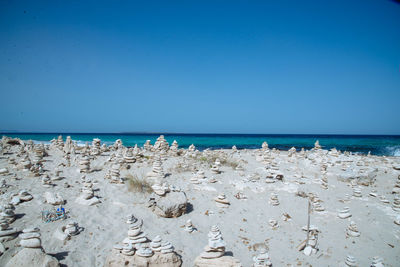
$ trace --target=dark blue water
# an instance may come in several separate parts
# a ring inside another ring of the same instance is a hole
[[[314,145],[315,141],[319,139],[321,146],[325,149],[335,148],[342,151],[348,151],[360,153],[366,153],[370,152],[375,155],[400,156],[400,135],[301,135],[279,134],[163,134],[170,144],[176,139],[180,147],[186,148],[193,143],[200,150],[208,148],[215,149],[226,148],[230,148],[235,144],[239,149],[248,148],[260,148],[263,141],[267,141],[270,147],[283,150],[287,150],[294,146],[298,149],[311,149]],[[132,133],[118,133],[114,134],[104,133],[3,133],[2,135],[13,137],[18,137],[24,140],[31,140],[48,143],[52,139],[56,138],[61,134],[64,138],[68,135],[79,144],[83,144],[86,142],[91,142],[93,138],[100,138],[105,144],[111,144],[117,139],[121,139],[125,146],[133,146],[137,144],[141,146],[149,139],[153,145],[160,133],[146,133],[142,134]]]

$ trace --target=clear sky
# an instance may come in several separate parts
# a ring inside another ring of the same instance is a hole
[[[400,4],[390,0],[332,1],[110,1],[5,1],[0,1],[0,130],[83,132],[111,132],[134,131],[210,133],[285,133],[400,134]]]

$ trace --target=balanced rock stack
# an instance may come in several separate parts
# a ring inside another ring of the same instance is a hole
[[[358,228],[355,222],[353,221],[351,221],[347,229],[346,236],[349,237],[359,237],[360,235],[360,231],[359,233]]]
[[[59,135],[57,140],[56,143],[55,143],[58,149],[63,150],[64,146],[63,138],[62,135]]]
[[[317,150],[321,150],[322,148],[319,143],[319,140],[317,140],[314,145],[314,148],[312,149]]]
[[[353,196],[356,197],[362,197],[362,193],[360,188],[358,186],[354,186],[356,187],[353,187]]]
[[[152,188],[154,193],[159,196],[163,196],[168,192],[170,191],[168,186],[164,183],[160,184],[161,183],[156,183],[150,187]]]
[[[89,173],[90,171],[90,160],[88,156],[87,155],[83,155],[79,162],[79,172],[82,173]]]
[[[140,244],[147,242],[148,240],[145,233],[142,230],[143,221],[141,219],[137,219],[134,215],[130,215],[129,217],[128,215],[127,223],[129,224],[128,237],[123,240],[123,244],[132,245],[136,247],[134,248],[138,248]]]
[[[353,215],[350,212],[350,208],[348,207],[344,207],[343,209],[339,211],[337,216],[339,217],[337,218],[344,219],[351,217]]]
[[[220,160],[217,158],[211,168],[211,172],[215,174],[219,174],[221,173],[220,168],[220,164],[221,166]]]
[[[324,190],[328,189],[328,179],[326,175],[323,175],[321,179],[321,188],[326,189]]]
[[[119,150],[123,149],[123,143],[121,139],[117,139],[114,144],[114,146],[113,144],[114,150]]]
[[[0,243],[8,241],[15,239],[18,235],[18,231],[14,229],[9,227],[9,223],[7,219],[3,218],[1,218],[0,221]]]
[[[154,145],[152,150],[155,151],[162,152],[160,151],[167,152],[169,149],[169,145],[165,138],[164,139],[164,135],[160,135],[157,139]]]
[[[15,208],[13,204],[9,203],[5,204],[0,206],[0,219],[6,219],[9,224],[15,221],[16,220],[16,216],[14,212]]]
[[[165,176],[162,166],[161,156],[157,154],[156,156],[155,154],[152,170],[146,174],[147,178],[152,179],[156,181],[161,181]]]
[[[229,207],[230,203],[226,198],[225,194],[219,194],[214,200],[216,203],[217,207],[221,208],[225,208]]]
[[[296,155],[296,148],[295,147],[291,147],[288,151],[288,157],[291,157]]]
[[[121,165],[118,163],[113,163],[109,172],[110,180],[111,183],[123,184],[124,182],[122,178],[121,180],[120,173]]]
[[[21,202],[25,202],[29,201],[33,199],[33,196],[26,190],[22,190],[16,194],[12,195],[12,197],[10,203],[14,205],[17,205],[21,203]]]
[[[392,191],[393,194],[399,194],[400,192],[400,175],[399,175],[395,184]]]
[[[104,267],[118,267],[123,266],[130,267],[145,266],[152,267],[150,266],[165,267],[181,267],[182,262],[179,256],[174,252],[174,248],[170,242],[162,242],[161,236],[156,236],[149,244],[147,239],[141,231],[142,221],[137,219],[133,215],[129,216],[127,221],[130,225],[130,229],[128,232],[128,237],[123,241],[124,245],[115,245],[111,254],[107,258]]]
[[[128,164],[131,164],[136,162],[136,158],[133,152],[133,149],[132,148],[128,148],[125,153],[124,157],[124,161]]]
[[[345,263],[345,266],[353,267],[357,267],[358,266],[356,258],[350,255],[347,255],[347,256],[344,263]]]
[[[193,224],[191,220],[189,218],[185,224],[185,228],[183,229],[187,232],[191,233],[195,231],[196,231],[196,229]]]
[[[203,252],[195,259],[194,263],[194,267],[218,267],[216,266],[223,267],[240,267],[241,265],[239,261],[231,256],[225,255],[225,243],[222,237],[222,234],[217,226],[212,226],[210,231],[208,235],[208,245],[204,248],[204,252]]]
[[[318,241],[317,243],[318,237],[318,231],[316,230],[312,231],[310,231],[309,236],[308,243],[306,243],[303,253],[308,256],[313,255],[311,254],[316,254],[318,250]]]
[[[275,193],[271,193],[270,198],[270,199],[269,203],[274,206],[278,206],[280,203],[278,197],[279,196]]]
[[[32,228],[28,229],[24,229],[22,234],[18,235],[21,238],[20,245],[23,249],[18,252],[15,256],[11,258],[5,267],[12,267],[16,266],[23,267],[44,266],[49,267],[58,267],[59,265],[58,260],[55,258],[46,254],[41,246],[40,231],[38,228]]]
[[[153,150],[152,149],[152,146],[150,142],[150,140],[146,140],[143,146],[144,150],[149,151]]]
[[[70,136],[67,136],[63,149],[64,153],[69,154],[73,154],[74,150],[74,146],[72,140]]]
[[[384,267],[383,260],[383,259],[377,256],[375,256],[374,258],[373,256],[372,262],[370,266],[373,267]]]
[[[68,239],[72,237],[73,236],[77,235],[84,229],[81,227],[79,227],[78,223],[74,222],[70,222],[65,226],[63,226],[56,230],[55,234],[54,232],[54,237],[58,239],[63,241]]]
[[[21,247],[28,248],[41,248],[40,230],[37,228],[31,228],[27,229],[24,229],[22,234],[18,235],[21,239],[20,243]]]
[[[177,156],[178,154],[178,144],[176,140],[174,140],[169,149],[169,153],[174,156]]]
[[[195,148],[194,144],[191,144],[188,148],[185,154],[185,156],[190,157],[195,157],[196,155],[196,146]]]
[[[269,147],[267,142],[265,140],[262,144],[262,151],[269,151]]]
[[[392,206],[392,209],[397,212],[400,212],[400,196],[395,196]]]
[[[82,205],[86,205],[91,206],[100,203],[100,201],[95,195],[94,197],[94,192],[92,183],[88,181],[89,182],[85,182],[84,185],[81,190],[81,194],[79,196],[75,201],[77,203]]]
[[[32,164],[27,154],[26,153],[20,161],[17,167],[19,169],[23,171],[29,171],[32,165]]]
[[[253,257],[253,267],[272,267],[272,263],[266,249],[262,249],[258,255]]]
[[[42,160],[46,153],[43,143],[39,145],[35,146],[33,150],[32,161],[35,164],[41,164]]]
[[[325,211],[325,209],[322,205],[321,203],[322,201],[320,198],[315,195],[314,194],[311,198],[311,201],[313,206],[313,210],[319,212]]]
[[[92,145],[90,153],[91,155],[96,156],[100,155],[102,151],[101,150],[101,140],[97,138],[94,138],[92,142]]]

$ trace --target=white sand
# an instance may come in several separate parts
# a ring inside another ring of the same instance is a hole
[[[360,266],[369,266],[374,256],[381,256],[386,266],[400,266],[400,226],[393,223],[398,214],[391,207],[394,196],[391,192],[400,172],[392,168],[392,164],[400,164],[400,159],[395,157],[361,156],[354,155],[346,157],[321,156],[328,151],[319,151],[316,164],[302,157],[288,161],[287,152],[272,155],[285,179],[268,185],[264,180],[267,173],[264,163],[256,161],[256,155],[261,150],[241,150],[238,154],[229,150],[211,152],[227,154],[230,162],[236,162],[241,159],[247,162],[244,166],[244,176],[240,176],[231,166],[221,165],[222,174],[212,175],[208,164],[201,160],[202,155],[187,161],[191,167],[204,170],[207,178],[214,176],[219,182],[212,184],[194,185],[189,182],[193,172],[179,172],[173,167],[184,158],[170,156],[163,163],[164,172],[172,174],[164,178],[167,183],[180,187],[186,194],[191,206],[189,213],[177,218],[159,218],[147,206],[147,194],[129,192],[126,184],[110,184],[104,177],[111,164],[105,162],[111,152],[106,152],[91,162],[91,167],[99,167],[103,169],[85,175],[94,182],[101,203],[95,206],[84,206],[74,203],[79,194],[81,174],[77,172],[77,163],[62,169],[65,179],[55,182],[56,186],[52,188],[43,188],[40,177],[29,177],[26,173],[12,168],[8,163],[8,158],[16,157],[16,153],[5,154],[0,157],[0,168],[6,167],[21,180],[14,180],[11,175],[2,176],[11,187],[3,189],[2,202],[7,201],[10,194],[25,188],[34,196],[33,200],[16,206],[16,213],[22,216],[10,225],[20,230],[37,225],[41,230],[43,247],[47,253],[55,255],[66,266],[102,266],[113,245],[123,240],[127,235],[126,215],[133,214],[144,221],[143,229],[150,239],[158,235],[174,244],[177,253],[182,256],[183,266],[193,266],[193,261],[202,251],[207,242],[207,233],[212,225],[218,225],[227,244],[226,249],[245,266],[251,266],[253,256],[257,254],[252,247],[260,243],[266,243],[273,266],[341,266],[348,254],[355,256]],[[53,238],[56,227],[67,224],[65,220],[49,223],[41,222],[41,210],[53,208],[48,204],[43,204],[43,193],[47,191],[60,193],[68,202],[63,206],[69,212],[70,220],[78,222],[85,231],[65,242]],[[295,195],[298,190],[318,195],[326,211],[311,213],[311,224],[317,226],[321,232],[318,239],[319,252],[311,256],[306,256],[296,248],[306,237],[306,233],[300,229],[307,224],[307,199]],[[345,203],[338,201],[347,194],[352,195],[352,189],[349,183],[337,180],[341,173],[341,164],[333,162],[341,159],[349,160],[350,169],[357,173],[362,169],[378,169],[376,181],[372,186],[361,186],[362,198],[352,197]],[[45,159],[44,167],[52,177],[54,168],[63,160],[64,153],[54,147]],[[143,177],[151,168],[151,162],[131,164],[132,169],[120,171],[124,178],[129,173]],[[327,168],[329,189],[321,189],[318,179],[322,176],[319,162],[323,157],[333,164]],[[21,248],[15,247],[18,239],[3,243],[8,250],[0,258],[1,267]],[[224,193],[231,204],[229,208],[223,209],[217,208],[213,199],[220,193]],[[355,221],[361,234],[358,238],[346,238],[346,229],[351,221]],[[352,217],[348,219],[337,219],[337,211],[346,206],[350,207]],[[199,231],[189,234],[182,227],[189,218]],[[391,204],[384,204],[379,199],[368,195],[372,189],[377,190],[377,194],[386,196]],[[280,206],[273,206],[268,203],[271,192],[278,193]],[[295,169],[303,172],[305,184],[298,184],[294,179]],[[242,181],[246,177],[256,172],[260,174],[261,178],[258,182]],[[267,222],[271,219],[276,219],[280,227],[273,231]],[[248,200],[238,200],[233,195],[240,191],[247,196]],[[282,220],[282,213],[288,213],[292,219],[286,222]],[[356,166],[357,161],[367,162],[369,166]],[[64,189],[63,182],[68,182],[72,187]],[[153,153],[147,152],[144,154],[152,157]],[[19,150],[14,146],[11,151]]]

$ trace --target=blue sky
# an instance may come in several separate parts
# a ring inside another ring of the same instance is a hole
[[[281,133],[400,134],[400,4],[388,0],[338,1],[104,1],[54,1],[0,1],[0,8],[0,130],[82,132],[110,132],[135,131],[209,133]]]

